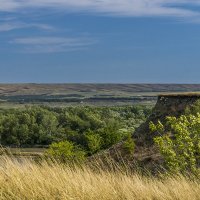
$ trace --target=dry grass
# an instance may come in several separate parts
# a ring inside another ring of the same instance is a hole
[[[170,177],[163,179],[143,177],[137,174],[130,174],[119,172],[108,172],[100,170],[97,172],[88,167],[81,168],[64,166],[54,162],[54,164],[45,162],[39,165],[29,160],[18,161],[7,157],[2,157],[0,161],[0,199],[29,200],[36,200],[44,199],[51,200],[55,199],[80,200],[132,200],[136,199],[139,200],[157,200],[161,199],[166,200],[200,200],[200,186],[198,180],[189,180],[182,176]]]

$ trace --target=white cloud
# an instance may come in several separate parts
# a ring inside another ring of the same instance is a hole
[[[33,37],[31,38],[19,38],[15,39],[9,43],[15,43],[13,44],[21,45],[26,53],[28,52],[31,53],[48,53],[61,52],[72,51],[81,50],[87,48],[88,46],[93,44],[97,42],[93,39],[89,38],[78,37],[77,38],[67,37]]]
[[[25,23],[13,21],[14,22],[10,21],[12,22],[8,22],[0,23],[0,32],[5,32],[14,30],[18,29],[31,28],[36,28],[38,29],[50,31],[55,30],[55,28],[51,26],[46,24],[32,23]]]
[[[200,16],[200,13],[191,9],[188,7],[182,7],[183,5],[196,6],[200,6],[200,0],[0,0],[0,11],[7,11],[11,12],[23,9],[34,8],[46,8],[59,9],[63,9],[67,11],[82,12],[88,12],[106,14],[111,15],[134,16],[165,16],[184,17],[188,17],[192,18]]]

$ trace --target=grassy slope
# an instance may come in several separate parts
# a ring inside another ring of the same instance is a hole
[[[72,168],[55,163],[50,165],[45,162],[39,165],[34,163],[29,160],[20,161],[12,160],[7,157],[1,157],[0,184],[0,199],[4,200],[29,199],[35,200],[44,199],[52,200],[55,199],[66,199],[89,200],[135,200],[133,199],[141,200],[150,199],[169,200],[198,200],[200,196],[200,186],[198,180],[193,179],[193,181],[187,179],[182,176],[170,177],[166,177],[162,179],[141,176],[137,174],[123,173],[119,171],[111,172],[100,170],[96,172],[87,167],[83,167],[82,169],[75,167]]]

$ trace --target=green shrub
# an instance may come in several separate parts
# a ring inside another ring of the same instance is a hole
[[[53,143],[51,144],[49,148],[46,152],[46,155],[51,156],[56,159],[63,161],[81,161],[85,159],[85,152],[83,151],[72,143],[73,142],[65,141],[61,141],[63,142]]]
[[[128,134],[127,138],[123,144],[123,147],[126,153],[130,155],[132,155],[134,152],[135,148],[135,144],[133,138],[132,139],[131,134]]]
[[[90,155],[95,153],[99,150],[101,149],[101,143],[102,137],[101,139],[100,135],[93,133],[95,132],[89,131],[85,133],[85,139],[87,150],[88,150]]]
[[[154,140],[155,143],[159,148],[161,154],[164,158],[167,167],[170,171],[175,172],[182,172],[186,171],[197,172],[199,168],[200,162],[200,115],[199,113],[196,115],[189,115],[187,116],[183,115],[179,118],[173,117],[166,117],[166,124],[162,124],[159,120],[158,124],[150,123],[150,128],[153,132],[157,131],[160,136],[155,137]]]

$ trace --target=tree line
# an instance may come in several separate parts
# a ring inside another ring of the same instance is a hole
[[[53,143],[63,142],[63,141],[67,142],[76,149],[80,149],[85,152],[86,155],[91,155],[102,149],[105,149],[109,147],[123,139],[130,137],[130,134],[134,132],[135,128],[139,126],[147,117],[151,111],[151,107],[145,106],[132,106],[110,107],[86,107],[82,106],[61,108],[54,108],[43,106],[30,106],[23,109],[4,109],[0,110],[0,142],[3,146],[26,147],[33,147],[37,145],[48,146]]]

